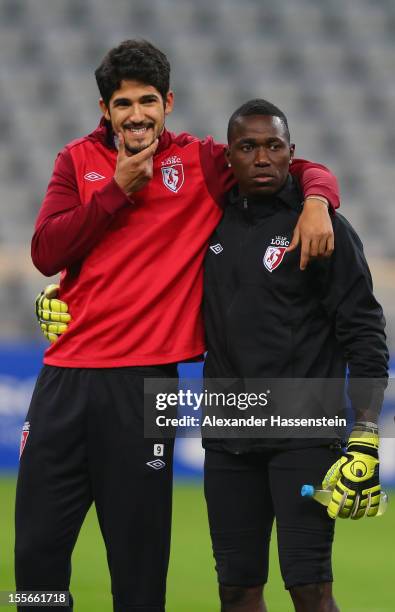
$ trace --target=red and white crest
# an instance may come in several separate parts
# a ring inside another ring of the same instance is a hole
[[[182,163],[177,163],[170,166],[164,166],[161,168],[163,180],[164,185],[171,191],[175,193],[179,191],[182,186],[184,182],[184,172]]]
[[[284,257],[287,247],[268,246],[264,255],[263,260],[264,265],[269,272],[273,272],[281,263]]]
[[[19,459],[20,459],[24,450],[30,431],[30,424],[27,420],[23,425],[20,443],[20,448]]]

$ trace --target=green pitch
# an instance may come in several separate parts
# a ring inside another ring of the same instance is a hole
[[[395,529],[395,494],[387,512],[382,518],[356,522],[338,520],[334,555],[335,593],[342,612],[391,612],[394,608],[393,586],[395,561],[395,548],[392,540]],[[203,495],[200,486],[176,484],[174,499],[174,524],[172,542],[172,553],[169,572],[167,612],[219,612],[216,594],[216,582],[209,538]],[[110,588],[104,549],[97,525],[95,513],[91,510],[82,529],[73,558],[73,570],[72,591],[75,598],[75,610],[83,612],[111,612]],[[0,590],[14,590],[12,565],[14,478],[2,477],[0,481]],[[289,598],[283,587],[277,561],[275,538],[273,536],[269,583],[266,593],[267,604],[270,612],[292,612]]]

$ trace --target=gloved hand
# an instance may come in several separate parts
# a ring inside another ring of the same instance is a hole
[[[57,299],[59,286],[55,284],[50,284],[37,296],[35,304],[36,306],[36,315],[43,333],[46,338],[52,343],[56,342],[60,335],[64,333],[68,328],[68,324],[71,320],[71,316],[68,313],[68,307],[66,303]]]
[[[365,516],[376,516],[380,500],[379,462],[378,453],[379,439],[377,425],[370,423],[360,422],[355,424],[348,441],[346,454],[333,464],[325,476],[322,484],[323,488],[329,488],[333,490],[332,498],[327,509],[329,516],[334,519],[338,517],[343,518],[359,519]]]

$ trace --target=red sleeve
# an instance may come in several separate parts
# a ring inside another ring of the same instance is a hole
[[[319,195],[325,197],[334,209],[340,207],[340,198],[339,189],[336,177],[332,174],[328,168],[320,164],[300,159],[294,159],[290,167],[290,173],[298,179],[305,198],[310,195]]]
[[[225,145],[221,144],[215,143],[212,137],[209,136],[200,142],[200,158],[202,170],[204,175],[207,188],[214,200],[221,206],[223,206],[224,200],[224,195],[232,188],[235,183],[235,179],[232,172],[228,166],[225,156]]]
[[[73,162],[69,151],[66,147],[57,157],[53,173],[41,208],[36,222],[35,231],[32,239],[31,252],[34,265],[46,276],[51,276],[83,258],[94,247],[104,234],[112,219],[115,212],[130,202],[114,180],[105,186],[102,190],[95,192],[90,201],[87,205],[82,206],[76,181]]]

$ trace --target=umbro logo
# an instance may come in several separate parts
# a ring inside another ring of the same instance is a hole
[[[146,463],[148,466],[156,470],[159,470],[165,467],[165,462],[159,459],[157,459]]]
[[[216,243],[218,244],[212,245],[210,246],[210,250],[212,250],[213,251],[215,255],[217,255],[223,251],[223,248],[221,244],[220,243]]]
[[[85,174],[84,178],[87,180],[92,182],[101,180],[107,178],[102,175],[96,172],[93,171],[86,174]]]

